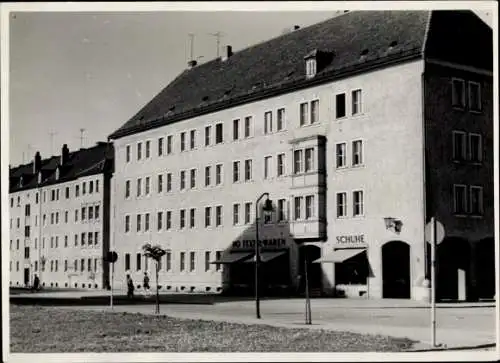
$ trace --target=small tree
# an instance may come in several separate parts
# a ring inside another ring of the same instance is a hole
[[[162,258],[168,251],[159,245],[152,246],[149,242],[142,247],[144,253],[143,253],[146,258],[150,258],[155,261],[156,283],[156,312],[158,315],[160,311],[159,296],[159,287],[158,280],[160,263]]]

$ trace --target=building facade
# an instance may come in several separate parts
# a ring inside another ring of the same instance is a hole
[[[112,145],[108,143],[99,143],[93,147],[72,152],[64,145],[59,156],[43,159],[37,151],[32,163],[10,169],[10,286],[32,286],[35,276],[39,278],[42,287],[75,288],[103,288],[109,285],[109,268],[102,258],[109,249],[110,221],[110,185],[113,163],[113,154]]]
[[[116,166],[112,191],[114,208],[112,248],[118,252],[116,283],[123,286],[128,273],[139,286],[144,272],[151,269],[141,250],[145,243],[159,244],[169,250],[161,264],[159,284],[167,291],[253,291],[255,242],[261,246],[261,285],[268,292],[303,292],[305,275],[313,292],[346,296],[424,299],[428,294],[429,251],[424,228],[432,216],[445,226],[445,239],[438,247],[438,295],[443,299],[491,298],[494,292],[493,193],[492,30],[471,12],[462,11],[351,12],[234,53],[227,46],[225,56],[197,66],[195,62],[109,138],[114,142]],[[268,193],[275,210],[268,216],[256,202],[263,193]],[[449,29],[461,29],[460,38]]]

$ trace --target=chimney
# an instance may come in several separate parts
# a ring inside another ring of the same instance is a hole
[[[293,30],[295,31],[300,29],[300,26],[298,25],[294,25]]]
[[[41,169],[42,159],[41,161],[41,156],[39,151],[37,151],[34,158],[33,167],[33,174],[37,174]]]
[[[188,68],[190,69],[194,68],[197,64],[197,61],[195,60],[190,60],[188,63]]]
[[[225,53],[223,57],[223,60],[227,60],[229,58],[233,55],[232,47],[231,45],[227,45],[225,48]]]
[[[67,144],[64,144],[62,148],[60,163],[61,165],[65,165],[68,162],[69,158],[69,150]]]

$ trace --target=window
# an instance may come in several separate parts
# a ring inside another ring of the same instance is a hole
[[[74,237],[74,245],[77,246],[78,246],[78,234],[75,234]]]
[[[246,161],[245,159],[245,181],[250,181],[252,178],[252,161],[251,159],[247,159]]]
[[[97,232],[94,232],[94,243],[96,246],[99,242],[99,232],[95,231]]]
[[[145,226],[144,230],[147,231],[149,231],[150,219],[150,215],[151,214],[147,213],[145,215]]]
[[[99,209],[100,211],[99,205],[96,205],[94,208],[94,216],[96,220],[99,219],[100,215],[99,217]]]
[[[190,270],[192,273],[195,269],[195,252],[190,252]]]
[[[234,161],[233,164],[233,183],[240,181],[240,162],[238,161]]]
[[[211,180],[211,176],[210,174],[211,168],[210,166],[206,166],[205,169],[205,186],[210,186]]]
[[[172,153],[173,147],[173,137],[174,136],[171,135],[167,136],[167,153],[168,155]]]
[[[180,252],[180,271],[184,271],[185,269],[185,252]]]
[[[207,227],[211,225],[211,207],[205,207],[205,227]]]
[[[340,144],[336,144],[336,166],[337,168],[341,168],[346,166],[346,143],[338,143]]]
[[[131,216],[127,215],[125,217],[125,233],[130,232],[130,217]]]
[[[131,160],[131,149],[130,145],[127,145],[126,148],[126,161],[128,164]]]
[[[306,102],[300,104],[300,126],[303,126],[307,124],[308,122],[308,103]]]
[[[210,269],[210,253],[211,252],[207,251],[205,253],[205,271],[209,271]]]
[[[96,180],[95,183],[95,192],[98,193],[99,193],[99,180]]]
[[[239,211],[240,205],[238,204],[234,204],[233,207],[233,225],[237,225],[239,222]]]
[[[362,97],[361,90],[360,89],[352,91],[352,115],[356,115],[361,113],[362,111]]]
[[[167,252],[166,255],[166,270],[169,271],[171,270],[171,252]]]
[[[93,206],[89,206],[88,209],[88,218],[89,220],[93,219],[94,215],[93,215],[94,210]]]
[[[190,172],[190,187],[191,189],[195,188],[196,184],[196,169],[191,169]]]
[[[137,232],[140,232],[141,230],[141,214],[137,214],[136,217],[136,228]]]
[[[84,207],[82,207],[81,212],[81,220],[84,221],[85,221],[86,217],[86,208]]]
[[[466,133],[459,131],[454,131],[452,132],[453,138],[453,160],[456,161],[464,161],[466,158]]]
[[[362,216],[364,213],[364,208],[363,191],[354,191],[353,194],[353,216]]]
[[[465,185],[454,185],[454,213],[456,214],[463,215],[467,213],[467,200],[466,193],[467,193]]]
[[[125,197],[127,200],[130,196],[130,180],[126,180],[125,185]]]
[[[281,108],[277,110],[277,131],[280,131],[285,129],[286,128],[285,113],[285,108]]]
[[[137,197],[140,197],[142,193],[142,185],[141,181],[142,182],[141,178],[138,178],[137,181]]]
[[[163,217],[163,213],[164,212],[161,211],[157,212],[157,229],[158,231],[162,230],[163,226],[162,227]]]
[[[270,173],[271,169],[271,163],[272,157],[270,156],[266,156],[264,159],[264,179],[267,179],[271,177]]]
[[[222,224],[222,206],[216,206],[216,226],[221,226]]]
[[[162,193],[163,189],[163,175],[161,174],[159,174],[157,178],[159,179],[157,179],[158,189],[158,193]]]
[[[475,162],[477,163],[482,161],[482,156],[483,152],[482,147],[482,139],[481,135],[477,134],[469,134],[469,151],[470,155],[469,157],[471,162]]]
[[[284,199],[279,199],[278,202],[277,206],[278,216],[278,222],[286,221],[285,220],[285,212],[286,200]]]
[[[158,138],[158,156],[162,156],[163,154],[163,149],[164,139],[165,138],[162,137]]]
[[[185,211],[186,213],[185,209],[181,209],[180,212],[180,227],[181,229],[185,228]]]
[[[69,217],[69,212],[67,211],[65,211],[65,223],[68,223]]]
[[[285,173],[285,154],[283,153],[277,155],[277,176],[283,176]]]
[[[83,182],[82,185],[82,195],[85,195],[86,193],[86,182]]]
[[[223,142],[223,125],[222,123],[218,123],[216,126],[216,136],[215,140],[216,144],[219,144]]]
[[[186,134],[185,132],[181,132],[180,137],[180,152],[185,151],[185,145],[186,147],[185,142]]]
[[[191,150],[195,148],[196,146],[196,130],[191,130],[190,133],[190,148]]]
[[[216,251],[216,261],[219,261],[221,259],[222,255],[222,251]],[[217,263],[219,264],[216,264],[216,271],[219,271],[221,268],[221,264]]]
[[[64,237],[64,247],[68,247],[68,237],[66,234]],[[36,242],[35,244],[35,249],[36,247]]]
[[[89,181],[89,194],[92,194],[93,192],[93,185],[94,187],[93,181]]]
[[[362,140],[356,140],[352,142],[352,165],[354,166],[358,166],[363,164],[363,151]]]
[[[294,219],[297,220],[301,219],[301,217],[302,201],[303,197],[294,197]]]
[[[184,170],[180,172],[180,190],[184,190],[185,188],[185,174],[186,172]]]
[[[85,239],[86,233],[81,233],[81,245],[84,246],[85,244]]]
[[[223,167],[222,164],[217,164],[216,167],[216,185],[218,185],[222,184],[222,171]]]
[[[130,270],[130,254],[126,253],[125,256],[125,270]]]
[[[264,115],[264,133],[267,134],[272,133],[272,113],[271,111],[267,111]]]
[[[319,120],[319,100],[315,100],[311,102],[311,115],[310,119],[311,124],[317,123]]]
[[[475,82],[469,82],[469,106],[471,111],[473,111],[480,112],[482,108],[481,95],[481,91],[480,84]]]
[[[145,180],[145,193],[146,195],[150,195],[150,177],[146,177]]]
[[[239,138],[239,130],[240,120],[238,119],[234,119],[233,122],[233,140],[238,140]]]
[[[465,106],[465,84],[464,80],[460,79],[453,79],[452,82],[452,106],[455,107],[460,108],[464,108]]]
[[[92,232],[88,232],[88,245],[92,245],[93,243],[93,234]]]
[[[211,143],[211,126],[206,126],[205,129],[205,146],[209,146]]]
[[[246,116],[244,120],[244,137],[247,138],[251,136],[252,118],[252,116]]]
[[[171,215],[172,215],[171,211],[167,211],[166,214],[166,229],[169,230],[171,229]]]
[[[344,93],[340,94],[337,94],[336,97],[336,118],[341,118],[346,116],[346,98]]]
[[[136,270],[139,271],[141,270],[141,264],[142,260],[141,255],[142,254],[138,253],[136,255]]]
[[[308,77],[314,77],[317,71],[316,63],[316,59],[312,58],[313,59],[307,59],[306,62],[306,76]]]
[[[347,194],[344,192],[342,193],[338,193],[336,194],[337,206],[337,217],[343,217],[347,216],[347,206],[346,199]]]
[[[167,175],[167,187],[166,185],[167,192],[171,192],[172,188],[172,175],[173,174],[169,173]]]
[[[246,203],[245,204],[245,222],[243,223],[247,224],[250,224],[251,222],[251,209],[252,203],[248,202]]]
[[[138,143],[137,144],[137,160],[141,160],[142,156],[142,143],[140,142]]]
[[[196,209],[192,208],[190,210],[190,228],[194,228],[195,226],[195,210]]]
[[[295,150],[294,153],[294,174],[298,174],[302,172],[303,170],[303,151],[301,150]]]
[[[313,170],[314,168],[314,148],[306,148],[305,151],[305,172],[309,172]]]
[[[24,252],[24,257],[25,259],[29,259],[30,258],[29,255],[29,247],[25,247]]]
[[[65,190],[65,198],[68,199],[70,198],[70,191],[69,187],[66,187]],[[38,193],[36,196],[36,203],[38,203]]]

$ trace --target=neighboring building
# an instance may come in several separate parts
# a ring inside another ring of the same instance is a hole
[[[313,291],[367,297],[392,297],[422,299],[428,292],[424,280],[429,277],[429,254],[425,244],[424,226],[433,215],[446,226],[446,238],[438,247],[438,296],[455,299],[491,298],[494,293],[493,204],[492,30],[470,11],[365,11],[348,13],[236,52],[227,47],[225,56],[197,66],[195,61],[123,126],[111,135],[116,152],[114,240],[119,257],[115,268],[117,284],[124,284],[128,272],[139,286],[148,267],[140,248],[147,242],[161,245],[170,250],[161,264],[160,283],[167,290],[204,291],[254,287],[255,200],[267,191],[276,208],[271,218],[259,218],[259,234],[263,255],[261,284],[274,292],[279,288],[303,291],[304,265],[308,266],[308,281]]]
[[[62,147],[61,155],[42,160],[39,151],[35,156],[33,162],[10,169],[10,286],[32,286],[34,276],[37,274],[43,287],[57,287],[100,288],[107,287],[109,280],[107,263],[103,263],[103,257],[109,249],[110,221],[110,185],[113,168],[113,149],[111,143],[99,142],[95,147],[70,152],[66,144]]]

